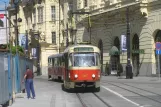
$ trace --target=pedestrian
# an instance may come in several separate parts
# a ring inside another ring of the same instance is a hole
[[[110,75],[110,71],[108,62],[106,62],[105,71],[105,76],[108,75]]]
[[[24,76],[24,80],[27,80],[25,81],[26,85],[27,97],[28,99],[31,98],[30,95],[30,90],[32,94],[32,98],[35,99],[35,94],[34,85],[33,81],[34,75],[32,71],[32,70],[29,69],[29,66],[26,66],[26,72]]]
[[[118,75],[120,78],[121,74],[122,72],[123,74],[123,68],[121,63],[119,63],[118,66]]]

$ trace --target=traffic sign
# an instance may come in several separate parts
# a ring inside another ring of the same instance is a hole
[[[161,50],[156,50],[156,55],[160,55],[161,54]]]
[[[155,44],[155,48],[158,50],[161,49],[161,42],[156,42]]]
[[[0,14],[0,19],[4,18],[4,14]]]

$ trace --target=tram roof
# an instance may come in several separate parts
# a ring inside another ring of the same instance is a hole
[[[67,47],[64,51],[64,53],[68,52],[69,50],[73,48],[84,47],[88,47],[97,48],[98,50],[98,47],[92,45],[88,45],[80,44],[82,45],[79,44],[77,45],[72,45]]]
[[[73,45],[69,46],[65,49],[63,53],[50,55],[48,58],[60,57],[63,56],[64,53],[69,52],[70,49],[80,47],[90,47],[98,49],[98,47],[91,45],[81,45],[83,44],[79,45],[80,44],[76,45]]]
[[[54,54],[49,56],[48,58],[60,57],[64,54],[62,53],[58,54]]]

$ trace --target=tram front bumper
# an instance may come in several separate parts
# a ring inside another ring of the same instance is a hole
[[[97,87],[99,82],[76,82],[75,85],[75,87]]]

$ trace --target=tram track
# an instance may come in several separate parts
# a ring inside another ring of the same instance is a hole
[[[109,84],[120,88],[158,103],[161,104],[161,101],[158,101],[158,100],[152,98],[126,88],[123,87],[112,83],[107,82]],[[143,91],[148,92],[148,91],[140,88],[140,89],[133,86],[133,88],[135,88]],[[158,94],[149,91],[149,93],[155,94],[155,95],[158,95]],[[124,84],[124,85],[128,86],[127,84]],[[130,84],[129,86],[131,86],[132,87]],[[120,83],[121,85],[122,83]],[[159,95],[160,96],[160,95]]]
[[[95,93],[92,94],[96,97],[108,107],[113,107],[107,103],[100,97]]]
[[[76,93],[77,96],[83,107],[88,107],[83,101],[83,99],[81,97],[79,93]]]
[[[121,84],[131,87],[141,90],[147,92],[154,94],[161,97],[161,94],[156,93],[148,90],[137,87],[124,83],[118,82],[113,82],[116,83]],[[110,81],[107,83],[112,82],[114,81]],[[108,82],[104,82],[102,83],[106,83]]]
[[[152,92],[148,90],[143,89],[138,87],[132,86],[128,84],[122,83],[119,84],[123,84],[127,86],[128,86],[141,90],[154,94],[161,97],[161,94],[159,94]]]
[[[92,94],[98,99],[107,107],[113,107],[110,105],[106,102],[100,97],[95,93],[93,92],[94,93],[90,93]],[[83,100],[79,93],[76,93],[77,96],[83,107],[88,107]]]

